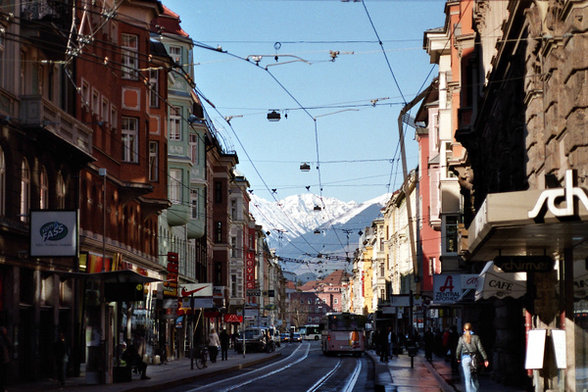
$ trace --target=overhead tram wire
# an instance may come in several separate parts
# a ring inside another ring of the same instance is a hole
[[[258,176],[266,188],[266,189],[274,199],[277,203],[278,201],[274,193],[270,189],[265,180],[257,168],[250,156],[247,150],[246,150],[237,133],[234,129],[230,122],[227,122],[228,125],[240,146],[247,157],[249,159],[250,163]],[[197,87],[196,91],[205,101],[210,103],[210,102]],[[314,251],[318,253],[314,248],[312,244],[305,239],[305,241]],[[216,107],[212,106],[213,110],[215,110],[223,119],[222,113],[220,113]],[[283,211],[288,220],[293,224],[294,224],[289,215]]]

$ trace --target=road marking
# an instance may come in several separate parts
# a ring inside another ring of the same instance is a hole
[[[305,392],[313,392],[317,390],[326,380],[327,379],[341,366],[342,361],[340,358],[339,360],[335,367],[319,380],[309,389]]]
[[[349,379],[348,380],[342,392],[351,392],[355,386],[355,384],[356,384],[362,368],[362,364],[361,360],[358,359],[356,363],[356,367],[353,373]]]
[[[254,381],[255,380],[260,379],[283,370],[305,359],[308,355],[310,347],[309,343],[303,345],[306,346],[306,351],[302,358],[295,362],[288,365],[280,370],[269,373],[265,376],[261,376],[248,382],[233,386],[230,387],[230,389],[225,389],[221,391],[229,391]],[[276,365],[283,362],[288,361],[304,346],[300,345],[287,357],[281,360],[251,371],[245,375],[249,375],[261,372],[268,368]],[[209,384],[185,391],[186,392],[194,392],[209,388],[212,386],[225,383],[240,378],[244,377],[243,373],[235,376],[214,382]]]

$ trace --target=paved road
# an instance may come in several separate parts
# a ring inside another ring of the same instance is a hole
[[[370,382],[370,361],[368,357],[357,358],[348,356],[338,357],[326,357],[322,354],[319,342],[305,342],[298,345],[288,345],[281,352],[282,356],[274,361],[246,369],[227,372],[220,376],[203,380],[196,380],[188,384],[164,390],[168,392],[226,392],[230,391],[263,392],[271,391],[290,392],[362,392],[373,391],[373,382]]]

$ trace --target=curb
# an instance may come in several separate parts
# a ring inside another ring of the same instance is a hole
[[[371,360],[374,366],[374,392],[388,392],[396,390],[396,387],[393,386],[393,380],[387,364],[383,364],[373,356],[370,352],[366,351],[366,353]]]
[[[435,367],[428,361],[423,359],[423,363],[427,369],[435,378],[439,384],[443,392],[460,392],[453,385],[448,383],[437,371]]]

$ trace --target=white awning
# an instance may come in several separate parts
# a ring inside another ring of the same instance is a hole
[[[499,268],[495,266],[493,261],[488,261],[479,276],[478,283],[475,294],[475,300],[486,299],[493,297],[502,298],[508,297],[519,298],[526,294],[526,272],[506,273]]]

